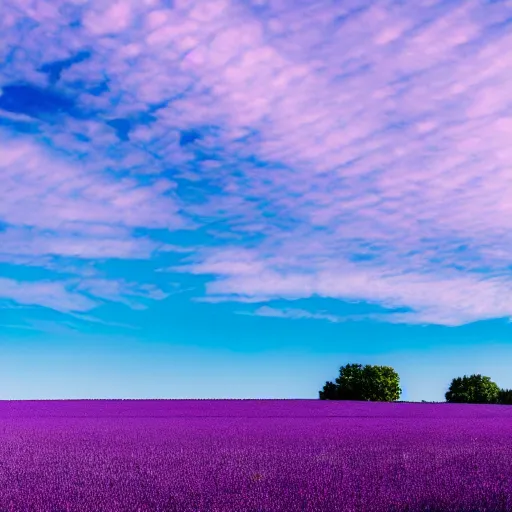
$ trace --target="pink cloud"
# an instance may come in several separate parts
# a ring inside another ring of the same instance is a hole
[[[75,289],[80,292],[98,298],[116,302],[124,303],[133,309],[146,309],[146,307],[141,299],[161,300],[169,296],[153,284],[142,284],[134,282],[129,282],[121,279],[115,280],[92,277],[74,281]]]
[[[133,17],[131,2],[125,0],[111,3],[106,9],[101,12],[87,11],[84,17],[84,25],[88,31],[95,35],[100,35],[117,33],[122,32],[128,28]]]
[[[407,307],[414,311],[403,313],[372,314],[367,317],[397,323],[429,323],[455,326],[479,320],[510,316],[512,309],[512,300],[508,300],[512,286],[512,280],[499,276],[479,276],[459,271],[441,270],[436,273],[405,272],[401,269],[378,269],[368,264],[364,265],[343,261],[310,262],[306,272],[300,270],[283,272],[273,268],[271,258],[257,262],[254,272],[241,272],[236,267],[231,271],[230,254],[222,268],[218,253],[215,265],[216,274],[222,276],[207,285],[207,292],[211,294],[210,302],[234,300],[245,302],[260,302],[282,298],[298,299],[316,296],[342,299],[346,301],[364,301],[381,305],[389,309]],[[296,262],[291,258],[286,268],[297,268]],[[210,270],[209,266],[203,267],[199,264],[197,268]],[[265,263],[267,268],[261,269]]]
[[[247,314],[256,316],[260,316],[289,319],[310,319],[323,320],[335,323],[341,322],[345,318],[323,312],[313,313],[303,309],[291,308],[280,309],[267,306],[263,306],[252,312],[242,311],[236,312],[239,314]]]
[[[0,254],[17,256],[26,255],[38,256],[47,255],[54,255],[68,257],[76,257],[86,259],[118,258],[135,259],[147,259],[162,245],[145,239],[137,240],[125,232],[123,237],[100,236],[112,230],[108,226],[80,225],[82,229],[76,233],[69,233],[63,230],[58,233],[49,234],[44,232],[34,233],[27,229],[8,229],[0,235]]]
[[[43,26],[23,35],[30,59],[19,57],[10,69],[13,78],[43,81],[35,69],[48,59],[41,47],[60,59],[65,38],[76,47],[95,47],[94,56],[62,72],[61,87],[65,90],[78,80],[97,84],[107,75],[110,91],[104,95],[82,94],[79,105],[120,117],[144,111],[161,102],[153,123],[133,128],[130,143],[121,144],[102,121],[67,120],[62,127],[45,128],[53,141],[84,156],[85,167],[51,155],[31,143],[2,145],[0,173],[6,185],[0,192],[0,218],[21,230],[29,227],[58,234],[33,248],[3,236],[12,253],[80,253],[94,256],[148,257],[157,247],[151,239],[139,245],[129,230],[139,227],[173,230],[187,224],[185,214],[195,218],[198,226],[207,222],[220,245],[195,252],[181,271],[215,276],[207,286],[208,300],[322,296],[413,308],[414,313],[390,314],[386,320],[454,324],[510,315],[508,256],[512,249],[512,195],[510,131],[512,124],[512,35],[502,24],[511,14],[504,3],[381,3],[350,13],[356,5],[321,1],[298,7],[291,1],[265,3],[256,14],[245,4],[226,2],[177,2],[174,10],[152,1],[106,5],[96,1],[85,4],[85,28],[72,33],[67,19],[59,21],[50,7],[45,11],[23,4],[23,15],[50,23],[56,35],[49,38]],[[165,183],[140,186],[137,178],[162,172],[168,167],[197,185],[205,200],[183,205]],[[190,147],[180,147],[180,130],[213,125],[218,130]],[[103,174],[106,167],[119,171],[130,169],[134,177],[116,181]],[[8,6],[1,27],[13,26],[18,10]],[[77,241],[69,226],[84,226],[84,235]],[[73,135],[83,129],[92,142],[85,144]],[[222,193],[201,187],[203,179],[212,181]],[[196,158],[197,147],[210,156],[210,164]],[[108,152],[115,143],[123,147],[118,158]],[[259,235],[258,242],[244,243],[246,235]],[[101,229],[126,230],[102,235]],[[19,43],[9,34],[9,45]],[[109,31],[119,37],[103,37]]]
[[[4,136],[4,143],[0,150],[0,177],[4,186],[0,189],[0,218],[11,225],[55,229],[70,223],[83,223],[132,227],[172,228],[183,227],[184,223],[178,212],[178,208],[173,198],[161,194],[173,186],[166,181],[157,181],[151,186],[141,186],[134,180],[127,178],[115,180],[100,174],[90,173],[78,164],[71,164],[55,154],[51,154],[27,140],[9,139]]]
[[[175,185],[168,180],[158,178],[150,185],[141,186],[133,179],[114,180],[63,158],[42,148],[26,139],[8,138],[3,134],[5,143],[0,150],[0,219],[9,226],[0,234],[0,260],[15,264],[42,266],[52,270],[78,273],[83,280],[87,273],[83,266],[74,269],[62,263],[57,268],[49,258],[55,256],[85,260],[113,258],[130,259],[149,259],[159,250],[166,252],[184,252],[183,248],[134,234],[133,228],[166,228],[183,227],[187,225],[179,213],[173,193]],[[69,291],[66,283],[58,281],[59,277],[54,281],[30,283],[7,280],[2,281],[1,296],[23,304],[36,304],[61,311],[85,311],[94,308],[99,303],[82,293]],[[102,285],[87,290],[90,296],[123,302],[134,308],[140,307],[139,297],[161,300],[163,292],[156,289],[144,292],[131,285],[126,287],[108,278]],[[107,294],[108,282],[112,288]],[[130,299],[123,294],[136,296]]]
[[[37,305],[63,312],[74,311],[87,311],[96,307],[99,303],[78,293],[69,290],[64,283],[58,282],[43,281],[31,282],[26,281],[22,282],[0,277],[0,298],[12,300],[20,304],[29,305]]]

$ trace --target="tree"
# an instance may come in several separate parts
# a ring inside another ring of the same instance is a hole
[[[492,404],[498,403],[500,389],[497,384],[491,381],[489,377],[483,376],[479,374],[472,374],[474,375],[455,378],[452,381],[448,390],[445,395],[446,401],[452,403]]]
[[[334,400],[339,399],[338,396],[338,386],[332,382],[328,381],[327,381],[322,391],[319,392],[320,398],[322,400]]]
[[[328,380],[319,394],[320,400],[345,400],[368,401],[391,401],[398,400],[402,391],[399,385],[399,376],[390,366],[378,366],[355,364],[348,364],[340,369],[340,374],[335,380],[336,384]]]
[[[504,405],[512,405],[512,389],[500,389],[498,396],[498,403]]]

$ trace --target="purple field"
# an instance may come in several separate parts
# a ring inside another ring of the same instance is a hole
[[[435,404],[332,402],[313,400],[107,400],[85,401],[48,401],[0,402],[0,511],[177,511],[274,512],[312,511],[512,511],[512,406]]]

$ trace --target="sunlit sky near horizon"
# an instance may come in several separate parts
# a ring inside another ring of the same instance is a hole
[[[160,0],[87,1],[3,0],[0,13],[0,399],[67,398],[316,398],[326,380],[335,380],[340,366],[354,362],[391,365],[400,373],[403,400],[442,400],[452,377],[473,373],[488,375],[502,387],[511,387],[512,241],[512,1],[452,1]]]

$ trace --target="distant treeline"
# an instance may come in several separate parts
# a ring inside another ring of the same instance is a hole
[[[384,402],[398,401],[402,392],[398,373],[390,366],[361,365],[356,363],[347,365],[340,368],[339,376],[333,382],[328,380],[319,394],[319,399],[325,400],[386,401]],[[512,389],[502,389],[488,377],[477,374],[454,378],[445,394],[446,403],[495,404],[512,405]],[[422,400],[422,403],[444,403],[440,402]],[[399,401],[403,403],[415,403],[417,402]]]

